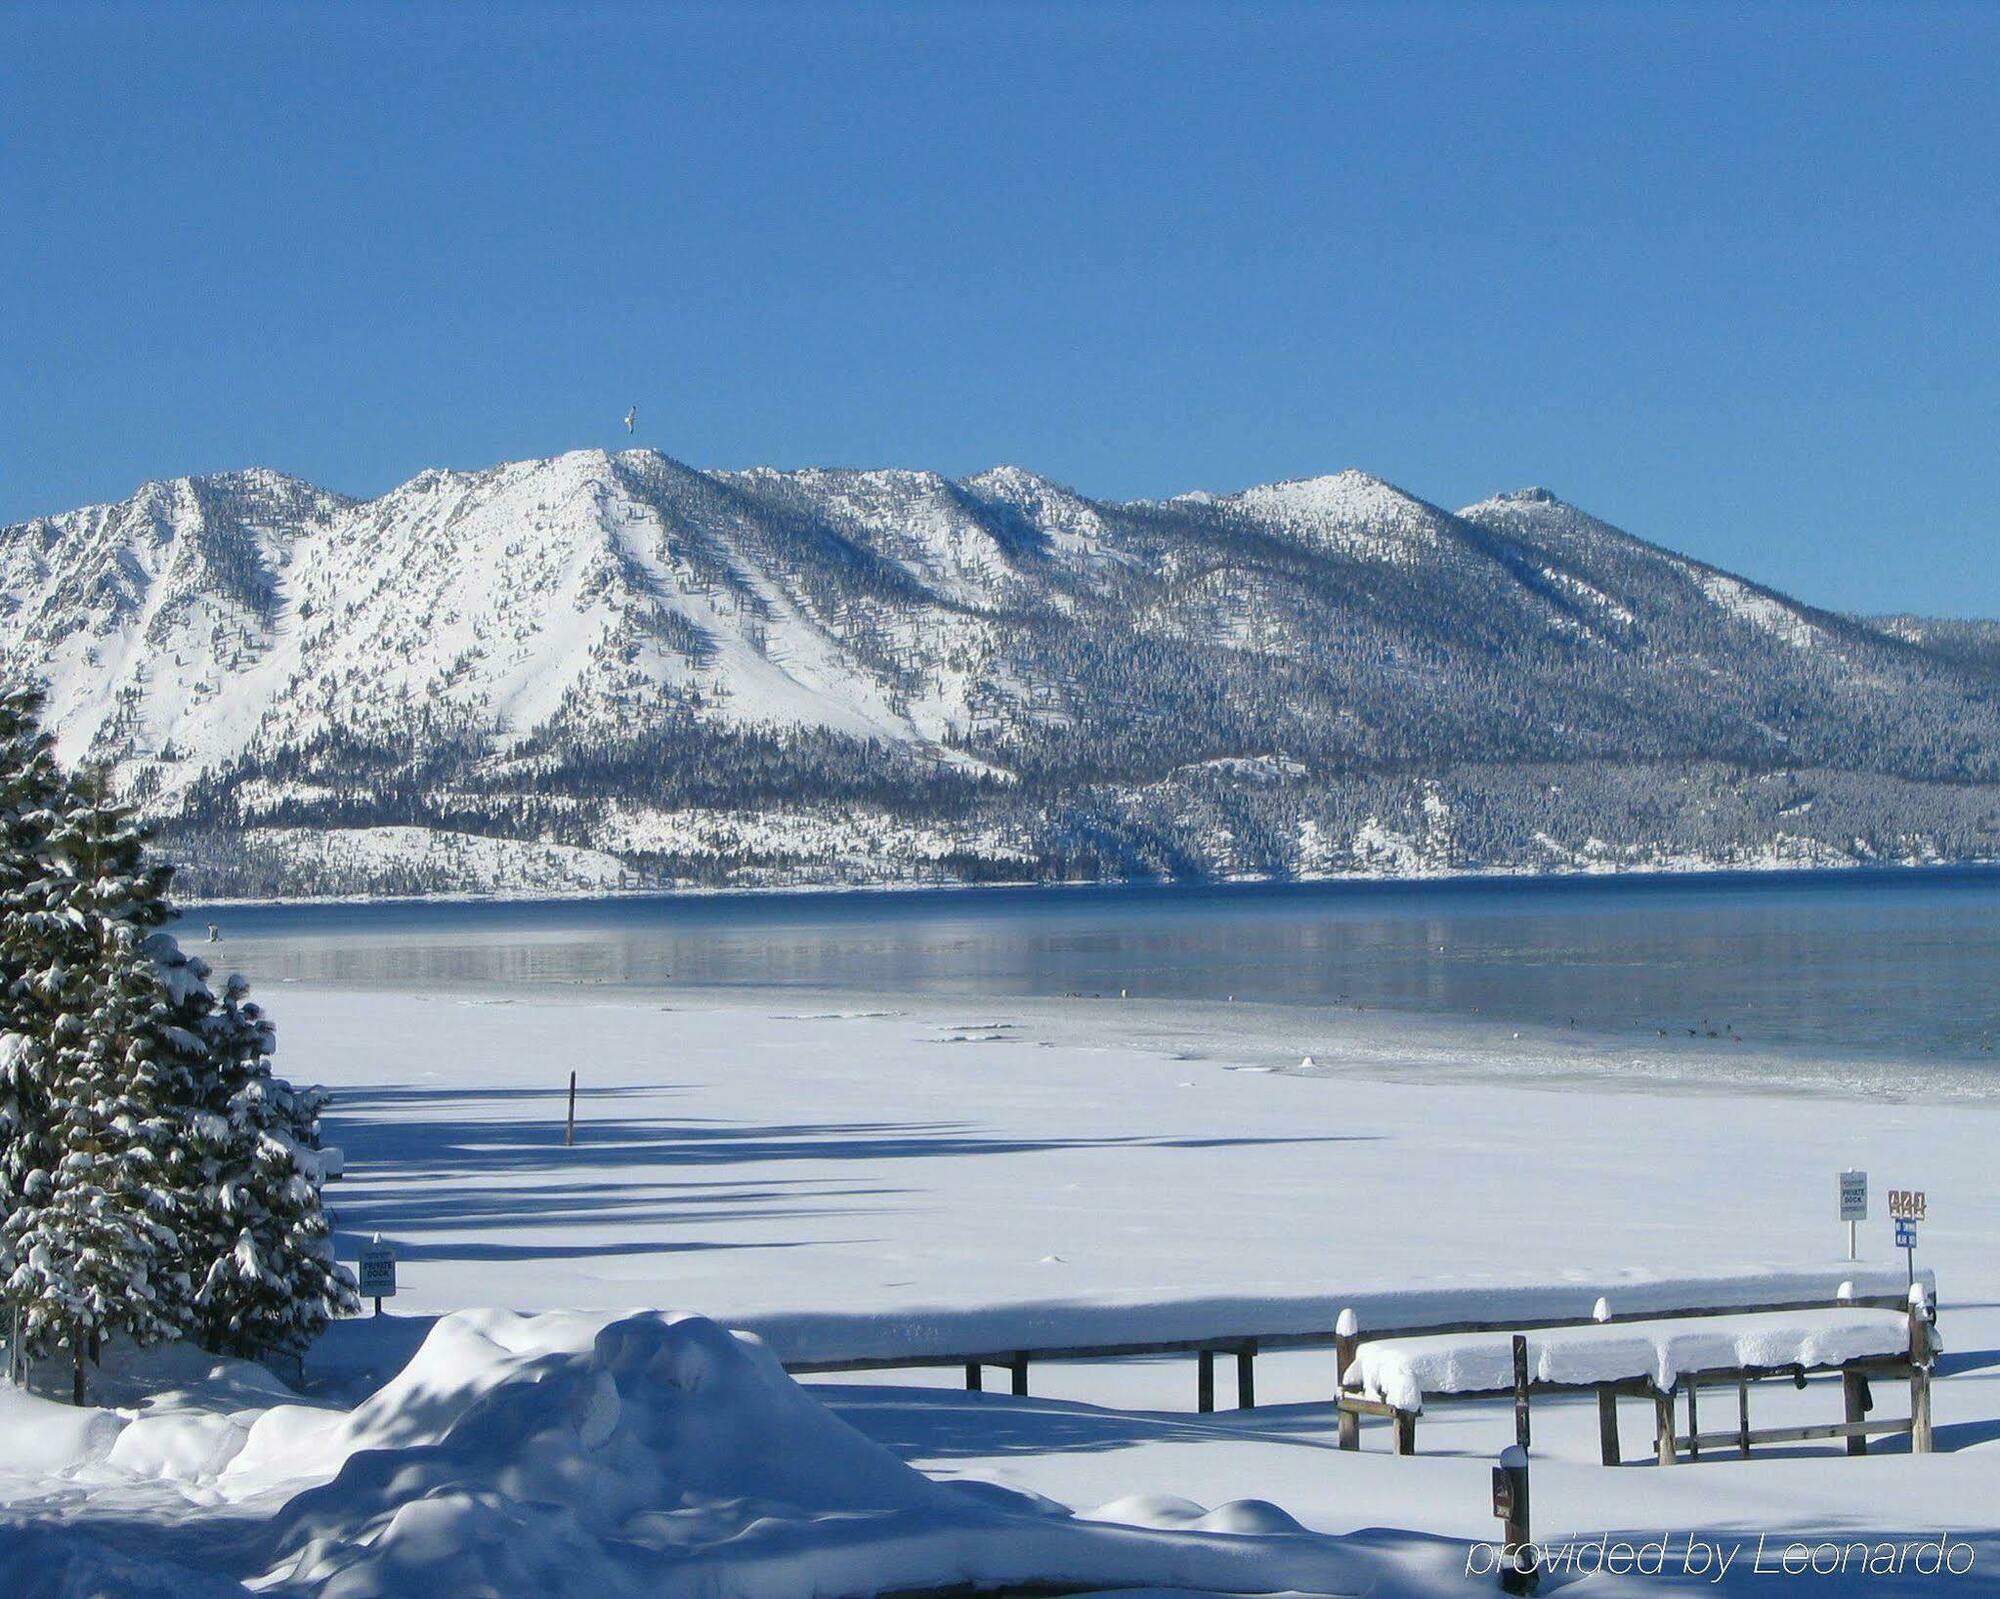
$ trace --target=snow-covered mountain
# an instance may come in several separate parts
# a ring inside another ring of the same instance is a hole
[[[1015,467],[954,481],[923,471],[702,471],[638,450],[576,453],[473,473],[433,471],[363,503],[263,470],[145,485],[130,499],[0,530],[0,669],[46,681],[63,755],[105,764],[192,862],[190,891],[277,892],[595,888],[645,881],[767,882],[1147,874],[1263,875],[1987,856],[2000,835],[2000,663],[1966,627],[1832,615],[1627,535],[1536,489],[1448,512],[1360,472],[1154,502],[1098,503]]]

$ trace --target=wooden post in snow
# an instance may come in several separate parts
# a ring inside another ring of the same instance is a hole
[[[1209,1349],[1201,1349],[1198,1354],[1198,1381],[1197,1408],[1200,1413],[1212,1413],[1214,1409],[1214,1352]]]
[[[1528,1455],[1525,1447],[1517,1443],[1503,1450],[1493,1474],[1494,1511],[1504,1520],[1503,1550],[1500,1573],[1500,1588],[1512,1596],[1532,1593],[1538,1586],[1539,1562],[1531,1541]]]
[[[1597,1398],[1601,1459],[1604,1466],[1617,1466],[1622,1462],[1618,1432],[1617,1394],[1614,1386],[1607,1384],[1598,1386]],[[1601,1296],[1593,1304],[1592,1315],[1594,1323],[1601,1325],[1609,1322],[1611,1314],[1608,1298]]]
[[[1602,1465],[1617,1467],[1621,1462],[1616,1388],[1609,1384],[1602,1384],[1596,1389]]]
[[[1525,1335],[1515,1334],[1511,1340],[1516,1442],[1524,1451],[1531,1445],[1527,1343]]]
[[[569,1073],[568,1103],[565,1136],[565,1147],[574,1146],[574,1136],[577,1081],[577,1072],[573,1070]]]
[[[1927,1295],[1923,1284],[1912,1282],[1908,1298],[1910,1379],[1911,1399],[1911,1447],[1913,1453],[1928,1453],[1934,1450],[1930,1388],[1930,1326]]]
[[[1844,1371],[1841,1376],[1844,1406],[1844,1419],[1849,1425],[1862,1423],[1872,1406],[1872,1395],[1866,1375],[1853,1371]],[[1846,1453],[1851,1456],[1862,1456],[1868,1454],[1868,1441],[1865,1434],[1855,1433],[1846,1438]]]
[[[1256,1345],[1254,1340],[1249,1340],[1239,1349],[1237,1355],[1237,1373],[1238,1407],[1242,1409],[1255,1408],[1254,1369]]]
[[[1532,1593],[1538,1584],[1537,1559],[1531,1543],[1528,1455],[1531,1439],[1527,1337],[1516,1333],[1511,1339],[1516,1445],[1502,1453],[1502,1469],[1508,1480],[1505,1525],[1506,1558],[1502,1573],[1502,1589],[1511,1594]]]
[[[983,1376],[980,1363],[973,1361],[965,1363],[965,1390],[975,1392],[983,1391]]]
[[[1352,1308],[1343,1308],[1339,1314],[1336,1325],[1336,1400],[1340,1395],[1344,1381],[1358,1354],[1358,1319]],[[1341,1410],[1338,1417],[1338,1448],[1349,1451],[1358,1450],[1360,1417],[1355,1411]]]

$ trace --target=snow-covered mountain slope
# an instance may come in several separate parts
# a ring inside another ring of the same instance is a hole
[[[1016,467],[955,481],[922,471],[699,471],[648,449],[425,473],[377,499],[358,503],[264,470],[146,485],[130,499],[0,530],[0,669],[45,680],[64,757],[98,762],[184,841],[210,886],[491,887],[537,883],[540,860],[569,887],[614,873],[740,881],[1131,872],[1272,874],[1711,859],[1718,843],[1664,796],[1696,770],[1800,774],[1825,791],[1808,854],[1898,858],[1993,852],[1983,786],[2000,778],[2000,671],[1991,655],[1927,624],[1837,617],[1625,534],[1536,489],[1449,512],[1359,472],[1157,502],[1098,503]],[[1751,803],[1726,847],[1756,858],[1777,849],[1778,813]],[[411,845],[409,829],[534,845],[526,853]],[[1528,772],[1567,770],[1556,804]],[[328,830],[360,831],[351,847],[305,846]],[[1619,797],[1651,789],[1639,816]]]

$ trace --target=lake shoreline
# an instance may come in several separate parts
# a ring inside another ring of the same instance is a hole
[[[187,899],[176,902],[184,919],[210,911],[247,910],[301,911],[321,907],[503,906],[508,907],[661,904],[739,900],[844,901],[876,895],[998,896],[1108,894],[1195,896],[1246,893],[1311,893],[1348,888],[1360,893],[1479,887],[1585,888],[1613,883],[1647,885],[1851,883],[1857,878],[1946,880],[1961,875],[2000,875],[2000,857],[1955,861],[1895,861],[1726,866],[1703,862],[1577,869],[1564,871],[1494,868],[1460,872],[1378,873],[1359,872],[1292,878],[1250,876],[1208,879],[1094,879],[1058,882],[1028,880],[838,883],[796,886],[690,886],[670,889],[580,890],[568,893],[537,890],[396,895],[337,895],[294,898]]]

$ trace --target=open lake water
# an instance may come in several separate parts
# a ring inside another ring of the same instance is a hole
[[[1113,1032],[1195,1057],[1225,1052],[1297,1070],[1298,1051],[1320,1050],[1316,1066],[1406,1067],[1429,1077],[1470,1070],[1637,1081],[1688,1076],[1714,1086],[1823,1088],[1876,1095],[2000,1098],[2000,867],[1688,876],[1166,887],[1143,886],[635,897],[592,901],[410,902],[192,908],[180,932],[193,945],[213,920],[222,940],[202,952],[260,985],[291,982],[372,988],[689,990],[803,1004],[807,995],[914,1008],[1002,1003],[1074,1038],[1113,1017]]]

